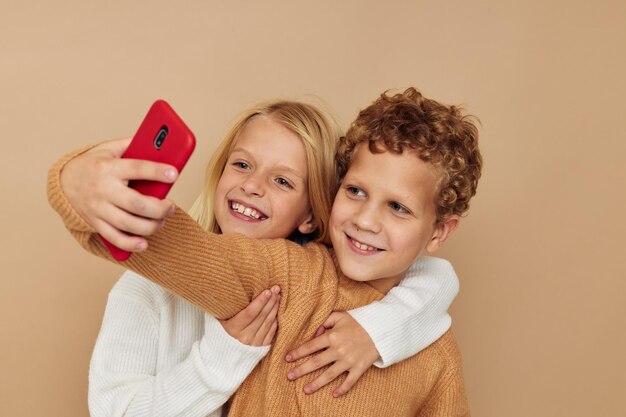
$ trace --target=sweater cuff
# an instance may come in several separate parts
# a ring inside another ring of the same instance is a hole
[[[67,199],[60,184],[60,176],[62,171],[66,164],[76,157],[88,151],[98,145],[91,145],[80,150],[72,152],[64,156],[55,163],[49,170],[47,180],[47,195],[49,203],[59,214],[62,218],[66,226],[70,230],[74,230],[82,232],[92,232],[93,228],[76,212]]]

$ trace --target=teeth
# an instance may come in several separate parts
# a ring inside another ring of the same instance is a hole
[[[247,207],[246,207],[239,203],[235,202],[231,203],[231,208],[239,213],[251,218],[259,219],[261,218],[261,214],[254,209]]]
[[[352,242],[358,249],[362,250],[371,251],[377,250],[377,248],[361,243],[353,239],[352,238]]]

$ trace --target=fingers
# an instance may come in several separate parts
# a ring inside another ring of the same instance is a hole
[[[265,334],[269,331],[271,324],[276,318],[277,307],[279,300],[279,286],[272,287],[270,298],[265,303],[260,311],[249,324],[246,329],[252,336],[252,345],[261,345],[265,337]]]
[[[337,321],[337,320],[341,318],[340,313],[342,312],[332,312],[327,318],[324,322],[316,331],[313,337],[317,337],[327,332],[325,331],[334,327]]]
[[[123,210],[117,209],[112,209],[110,215],[104,219],[112,226],[118,229],[122,233],[126,233],[141,236],[150,236],[160,229],[164,223],[164,220],[152,220],[130,214]]]
[[[125,181],[114,183],[102,191],[107,196],[111,203],[132,215],[155,220],[164,219],[171,211],[173,203],[150,196],[146,196],[135,190],[126,186],[128,180],[151,181],[166,183],[174,182],[178,174],[175,168],[169,165],[149,161],[129,159],[117,159],[113,165],[111,174],[115,177]],[[110,219],[111,225],[118,226],[123,231],[146,236],[154,233],[157,223],[151,222],[143,222],[117,223],[125,220],[121,215],[117,219]],[[126,220],[134,219],[127,216]]]
[[[124,152],[125,152],[133,138],[125,138],[108,141],[95,147],[108,150],[116,157],[121,157]]]
[[[272,323],[271,327],[265,336],[263,340],[261,345],[265,346],[270,345],[275,335],[278,328],[278,322],[276,319],[272,321]],[[275,308],[278,309],[278,303]]]
[[[61,172],[61,185],[70,203],[81,217],[99,233],[113,244],[123,249],[133,251],[138,241],[145,243],[145,239],[138,240],[128,234],[147,236],[157,231],[162,224],[160,220],[171,214],[174,207],[171,202],[143,195],[127,186],[129,180],[148,180],[164,182],[173,182],[177,175],[175,168],[168,165],[155,162],[120,158],[116,157],[128,147],[129,139],[108,142],[99,145],[69,162]],[[117,228],[117,232],[112,231],[110,227]]]
[[[143,218],[155,220],[161,220],[169,216],[173,208],[173,202],[166,200],[161,200],[151,196],[147,196],[140,193],[131,188],[121,185],[116,187],[116,191],[110,193],[110,202],[114,205],[122,210],[135,216],[139,216]]]
[[[288,372],[288,379],[293,380],[326,366],[332,364],[317,376],[315,380],[305,386],[305,393],[310,394],[318,390],[344,373],[349,374],[340,386],[333,391],[333,397],[339,397],[349,391],[363,374],[378,358],[379,354],[373,342],[367,333],[347,312],[333,312],[316,331],[316,337],[286,355],[286,361],[292,361],[322,350],[318,355],[314,356]]]
[[[316,337],[320,336],[325,333],[326,329],[322,324],[316,331],[314,335],[314,337]]]
[[[315,337],[301,346],[287,353],[285,358],[287,362],[292,362],[316,352],[325,349],[329,346],[327,337],[323,335]]]
[[[221,321],[224,328],[231,336],[239,340],[241,343],[252,346],[260,346],[270,344],[278,328],[277,316],[280,299],[280,286],[275,286],[270,290],[266,290],[253,299],[249,305],[230,319],[225,321]]]
[[[99,234],[109,242],[120,249],[130,252],[135,252],[145,250],[148,245],[146,239],[142,238],[143,237],[129,235],[122,232],[116,228],[105,222],[97,219],[94,226],[96,230],[98,230]]]
[[[323,367],[335,361],[336,357],[334,352],[327,350],[315,356],[314,356],[298,366],[289,371],[287,376],[289,380],[294,380]]]
[[[276,300],[272,308],[265,319],[263,323],[257,332],[255,338],[255,342],[259,345],[269,345],[273,339],[278,327],[277,315],[280,301],[280,294],[276,295]]]
[[[340,364],[336,362],[326,370],[320,376],[310,383],[306,384],[304,387],[304,392],[307,394],[311,394],[315,392],[335,379],[344,372],[347,370],[340,365]]]
[[[368,368],[367,367],[359,370],[355,369],[350,371],[348,375],[340,387],[339,387],[333,391],[333,397],[337,398],[345,394],[352,389],[352,388],[358,380]]]
[[[238,313],[232,318],[238,320],[238,324],[243,328],[250,326],[259,316],[265,307],[267,307],[272,299],[272,291],[269,289],[263,291],[258,295],[242,310]],[[254,329],[256,332],[257,328]]]
[[[116,162],[113,168],[114,169],[113,174],[121,178],[128,180],[139,180],[154,181],[166,183],[173,183],[176,179],[178,175],[176,168],[170,165],[152,161],[137,159],[122,158],[115,160]]]
[[[322,325],[325,329],[329,329],[334,327],[337,323],[343,316],[343,315],[348,313],[343,312],[339,311],[341,312],[332,312],[326,319]]]

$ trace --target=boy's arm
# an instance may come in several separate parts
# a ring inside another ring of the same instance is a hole
[[[432,257],[419,257],[408,270],[405,278],[380,301],[349,311],[350,315],[365,329],[373,341],[380,355],[380,359],[373,364],[379,367],[384,368],[414,355],[435,341],[448,330],[451,324],[451,319],[447,311],[459,290],[459,281],[449,261]]]
[[[150,250],[134,253],[123,265],[193,303],[218,318],[229,318],[245,307],[255,294],[270,286],[270,281],[276,274],[270,270],[274,260],[286,256],[285,242],[275,241],[270,242],[245,238],[239,235],[218,236],[205,231],[183,211],[177,208],[173,215],[166,220],[160,232],[148,239]],[[61,159],[50,169],[48,177],[48,198],[51,205],[59,214],[70,232],[87,251],[115,262],[97,235],[73,208],[64,194],[60,182],[60,173],[66,163],[82,152],[76,152]]]
[[[90,414],[94,417],[115,416],[135,417],[144,416],[204,416],[214,411],[226,402],[269,349],[269,346],[255,347],[247,346],[228,336],[217,320],[208,315],[204,316],[204,336],[193,344],[188,354],[179,362],[168,370],[157,371],[160,346],[164,341],[160,340],[158,308],[150,296],[150,284],[142,278],[128,271],[122,277],[110,293],[101,330],[93,354],[90,366],[89,401]],[[189,320],[195,321],[198,316],[194,314]]]

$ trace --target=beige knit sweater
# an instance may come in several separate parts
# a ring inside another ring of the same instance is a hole
[[[218,235],[206,232],[182,210],[177,209],[174,215],[167,220],[163,229],[149,240],[149,250],[132,255],[123,265],[188,300],[218,318],[228,318],[246,306],[254,295],[274,284],[281,285],[282,297],[279,312],[279,329],[270,352],[244,382],[231,401],[230,416],[468,416],[469,411],[464,387],[460,354],[452,334],[448,332],[433,344],[415,356],[386,369],[370,368],[347,395],[333,399],[331,392],[341,383],[342,377],[312,395],[305,395],[302,388],[324,370],[291,382],[286,377],[288,370],[295,366],[284,361],[285,352],[310,339],[317,328],[332,311],[353,309],[384,296],[367,284],[352,281],[340,273],[332,250],[320,244],[298,245],[285,240],[248,239],[240,235]],[[79,153],[73,153],[59,160],[50,170],[48,180],[48,197],[51,205],[59,213],[68,229],[84,248],[99,256],[112,260],[99,238],[69,204],[60,187],[59,176],[64,164]]]

